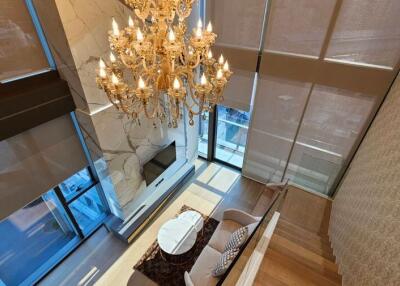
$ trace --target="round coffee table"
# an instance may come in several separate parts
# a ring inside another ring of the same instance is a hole
[[[161,250],[161,254],[167,254],[163,256],[170,258],[165,260],[182,261],[178,256],[186,253],[191,250],[195,243],[197,238],[197,233],[203,228],[204,221],[202,217],[198,212],[192,211],[187,211],[182,213],[177,217],[166,222],[162,225],[158,233],[157,239],[159,246]]]
[[[189,210],[182,213],[178,216],[179,219],[184,220],[193,225],[196,231],[198,232],[202,230],[204,224],[204,220],[201,214],[196,211]]]
[[[184,220],[179,219],[179,218],[172,219],[163,224],[158,233],[157,241],[160,247],[165,253],[173,255],[179,255],[184,253],[188,251],[192,248],[195,243],[197,237],[197,233],[193,225]]]

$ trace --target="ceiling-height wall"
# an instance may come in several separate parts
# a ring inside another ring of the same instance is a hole
[[[333,202],[330,225],[330,235],[332,244],[343,278],[343,285],[398,285],[400,278],[399,266],[400,262],[400,166],[400,114],[398,110],[400,103],[400,77],[398,76],[379,112],[355,156]]]

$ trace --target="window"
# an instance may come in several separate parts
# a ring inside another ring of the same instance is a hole
[[[250,116],[248,112],[237,110],[239,109],[230,108],[222,106],[217,106],[217,131],[215,151],[215,158],[232,165],[241,168],[243,164],[244,153],[246,144],[249,121]]]
[[[85,168],[60,184],[60,188],[63,194],[67,201],[71,199],[86,189],[93,184],[93,181],[90,174],[88,169]]]
[[[0,281],[7,285],[32,285],[37,277],[43,274],[57,258],[65,254],[75,245],[79,242],[78,236],[71,222],[53,190],[45,194],[21,209],[15,212],[0,223],[0,232],[2,235],[0,242]]]
[[[64,181],[57,186],[26,206],[11,215],[0,223],[0,232],[2,236],[0,243],[0,285],[32,285],[53,266],[77,246],[81,240],[92,233],[103,221],[108,213],[107,208],[102,199],[101,190],[87,167]]]
[[[107,213],[106,208],[101,198],[99,187],[92,176],[90,169],[85,168],[64,181],[59,186],[55,187],[55,191],[65,205],[65,206],[71,213],[78,229],[81,237],[91,232],[105,217]]]
[[[217,106],[215,112],[206,114],[205,116],[200,118],[199,129],[199,148],[198,146],[199,155],[209,160],[213,160],[215,159],[237,168],[242,168],[246,143],[250,116],[249,112],[242,111],[238,109],[228,107],[222,106]],[[209,150],[213,152],[209,155]],[[209,134],[209,130],[213,131]]]
[[[104,206],[101,201],[96,185],[68,205],[79,226],[83,233],[89,233],[105,216],[106,211]]]

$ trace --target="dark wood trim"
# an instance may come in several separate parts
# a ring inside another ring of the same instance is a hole
[[[0,85],[0,141],[16,135],[51,120],[71,112],[75,110],[75,105],[72,98],[67,82],[61,79],[56,71],[50,71],[48,72],[6,83]]]

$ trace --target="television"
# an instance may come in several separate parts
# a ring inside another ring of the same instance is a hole
[[[147,187],[154,181],[170,166],[176,161],[176,144],[174,140],[173,142],[166,147],[160,151],[148,162],[143,166],[143,174]]]

